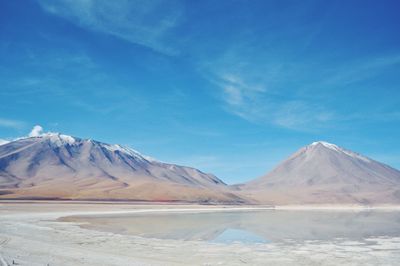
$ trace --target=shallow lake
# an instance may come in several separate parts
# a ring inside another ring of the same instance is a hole
[[[329,211],[325,210],[321,211],[264,210],[262,211],[237,211],[178,213],[155,213],[90,216],[76,216],[67,218],[67,220],[81,223],[82,227],[101,231],[133,235],[149,238],[167,239],[196,240],[223,243],[239,242],[249,244],[280,242],[297,242],[317,240],[329,240],[342,239],[367,242],[369,238],[380,237],[400,237],[400,211]]]

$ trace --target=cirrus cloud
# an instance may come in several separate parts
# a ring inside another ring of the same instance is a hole
[[[168,55],[172,55],[177,53],[176,49],[168,45],[165,39],[170,31],[179,23],[183,13],[182,6],[176,1],[172,0],[168,1],[162,0],[149,1],[141,0],[116,0],[112,1],[104,0],[77,0],[73,1],[67,0],[54,1],[50,0],[38,0],[41,7],[47,12],[53,15],[61,17],[82,28],[92,31],[114,36],[135,44],[147,47],[155,51]]]
[[[18,120],[8,119],[4,118],[0,118],[0,127],[3,127],[15,129],[20,129],[24,127],[25,126],[25,122]]]

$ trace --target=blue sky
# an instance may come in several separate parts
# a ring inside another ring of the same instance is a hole
[[[27,135],[34,125],[39,124],[47,131],[58,132],[107,142],[124,144],[160,160],[197,167],[204,171],[213,173],[229,183],[241,182],[260,176],[297,149],[316,140],[331,142],[400,168],[400,31],[399,1],[243,1],[239,0],[203,1],[150,1],[32,0],[22,1],[2,0],[0,6],[0,138],[7,139]]]

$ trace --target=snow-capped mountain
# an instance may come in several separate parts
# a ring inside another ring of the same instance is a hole
[[[323,203],[380,204],[400,203],[400,171],[356,153],[327,142],[319,141],[302,148],[281,163],[269,173],[240,187],[248,195],[263,203],[282,204],[314,204]]]
[[[221,202],[242,202],[240,198],[229,191],[225,183],[213,175],[204,173],[194,168],[160,162],[143,155],[129,148],[118,145],[112,145],[88,139],[83,139],[56,133],[46,133],[35,136],[20,138],[0,146],[0,198],[54,198],[77,199],[115,199],[161,201]]]

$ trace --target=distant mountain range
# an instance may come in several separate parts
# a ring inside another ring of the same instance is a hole
[[[243,204],[248,203],[281,205],[290,204],[359,204],[363,205],[386,204],[400,204],[400,171],[356,153],[326,142],[315,142],[299,150],[266,175],[244,184],[229,186],[212,174],[206,174],[194,168],[165,163],[155,160],[129,148],[118,145],[112,145],[88,139],[84,139],[56,133],[47,133],[36,136],[21,138],[12,141],[0,143],[0,199],[64,199],[87,200],[127,200],[142,201]]]
[[[168,202],[175,201],[217,203],[243,203],[243,199],[231,192],[226,184],[214,175],[204,173],[194,168],[160,162],[145,156],[131,149],[117,145],[111,145],[88,139],[83,139],[56,133],[47,133],[39,136],[22,138],[0,145],[0,198],[54,199],[123,200],[156,201]]]

